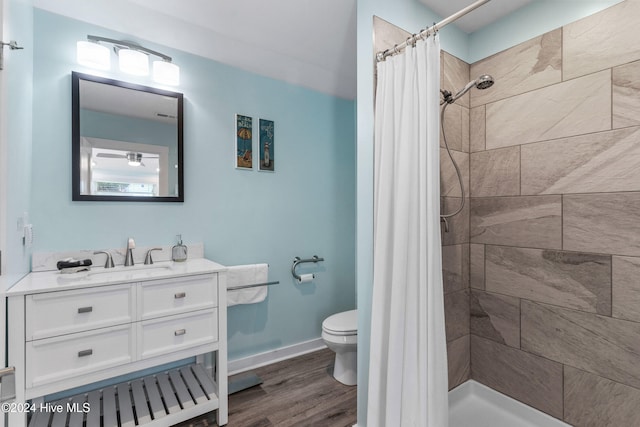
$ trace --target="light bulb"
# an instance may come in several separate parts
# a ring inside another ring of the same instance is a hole
[[[110,51],[107,47],[94,42],[84,41],[77,41],[77,62],[82,65],[93,68],[104,70],[109,70],[111,65],[110,62]]]
[[[118,49],[119,65],[119,69],[125,73],[140,76],[145,76],[149,74],[149,66],[148,55],[139,51],[131,49]]]
[[[142,157],[142,153],[128,152],[126,155],[128,161],[128,165],[136,167],[141,165]]]

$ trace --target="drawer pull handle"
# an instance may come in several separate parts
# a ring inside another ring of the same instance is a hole
[[[184,292],[178,292],[180,293],[175,293],[174,296],[175,299],[179,299],[184,298],[186,297],[186,293]]]
[[[82,307],[78,308],[78,313],[80,314],[84,313],[88,313],[92,312],[92,306],[87,306],[89,307]]]
[[[176,330],[174,333],[175,336],[178,336],[186,334],[186,329],[178,329],[180,330]]]
[[[93,351],[92,349],[86,349],[88,350],[83,350],[78,352],[78,357],[84,357],[92,355]]]

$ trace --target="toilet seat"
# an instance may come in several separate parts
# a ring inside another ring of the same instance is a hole
[[[357,335],[357,309],[344,312],[338,313],[328,317],[323,321],[322,326],[323,331],[328,334],[338,336],[342,336]]]

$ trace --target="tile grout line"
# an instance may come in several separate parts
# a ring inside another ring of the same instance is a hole
[[[558,193],[527,194],[517,195],[518,194],[506,195],[498,195],[476,196],[472,197],[475,199],[508,198],[527,198],[544,197],[561,196],[565,195],[570,196],[589,196],[602,195],[606,196],[610,195],[627,194],[640,194],[640,188],[637,190],[622,190],[606,192],[601,191],[591,192]],[[454,196],[442,196],[440,197],[455,198],[461,198]]]
[[[561,63],[560,70],[560,74],[561,82],[564,82],[564,69],[565,65],[564,56],[564,27],[563,25],[560,29],[560,59]]]
[[[614,130],[614,83],[613,68],[614,67],[610,68],[610,130]]]
[[[487,274],[486,273],[486,244],[482,244],[483,254],[483,290],[486,291],[487,280],[486,278]]]
[[[584,133],[570,134],[571,135],[560,136],[553,138],[541,140],[531,141],[518,144],[513,144],[490,148],[485,147],[484,151],[492,151],[501,149],[510,148],[520,145],[521,146],[527,146],[537,144],[547,143],[562,140],[571,139],[589,136],[598,134],[615,132],[620,130],[640,127],[640,125],[636,124],[633,124],[611,129],[613,128],[592,131]]]
[[[522,350],[522,298],[519,298],[518,304],[519,306],[518,308],[519,312],[518,319],[519,339],[519,345],[518,349]]]
[[[614,284],[613,277],[613,273],[614,265],[613,267],[614,259],[613,255],[611,256],[610,273],[610,317],[613,318],[613,307],[614,303],[613,294],[613,288]]]
[[[518,144],[519,164],[519,192],[518,196],[522,196],[522,146]]]
[[[562,388],[561,395],[562,413],[562,420],[565,420],[566,416],[565,407],[566,409],[565,400],[565,368],[566,366],[563,362],[562,367],[562,374],[561,372],[562,378]]]
[[[560,217],[561,221],[560,234],[561,232],[561,250],[564,250],[564,194],[560,194],[560,201],[561,213]]]
[[[633,255],[613,253],[595,252],[575,250],[554,248],[547,248],[527,246],[519,246],[503,244],[492,243],[482,242],[474,242],[478,244],[483,244],[487,246],[499,247],[515,249],[526,249],[530,250],[551,251],[556,251],[572,253],[578,254],[593,255],[607,257],[624,257],[640,259],[640,254]]]

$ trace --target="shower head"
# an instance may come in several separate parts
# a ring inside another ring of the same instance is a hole
[[[486,75],[482,75],[474,82],[477,89],[483,90],[488,88],[492,86],[494,84],[494,80],[492,76],[488,75],[484,74]]]
[[[494,79],[489,75],[485,74],[480,76],[475,80],[472,81],[467,84],[459,91],[454,95],[445,96],[444,102],[448,103],[452,103],[454,102],[468,92],[474,85],[477,89],[482,90],[486,89],[490,87],[494,84]]]

